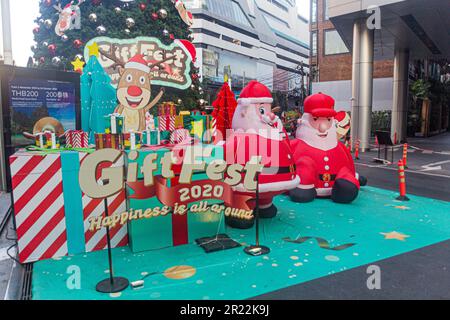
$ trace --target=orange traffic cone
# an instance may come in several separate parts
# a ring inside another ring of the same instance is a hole
[[[409,199],[406,194],[406,186],[405,169],[404,165],[403,160],[399,160],[398,164],[399,184],[399,189],[400,195],[395,199],[402,201],[409,201]]]
[[[356,160],[357,160],[361,159],[359,158],[359,154],[360,140],[358,140],[356,141],[355,150],[355,154],[354,156]]]
[[[407,160],[408,144],[406,143],[404,143],[403,148],[403,154],[402,158],[403,162],[405,168],[409,168],[407,166]]]

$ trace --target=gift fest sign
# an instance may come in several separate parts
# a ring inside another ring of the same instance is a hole
[[[95,43],[99,46],[100,50],[112,55],[117,59],[125,63],[138,54],[144,55],[149,64],[154,64],[169,57],[173,57],[173,59],[164,62],[161,67],[151,70],[152,85],[171,87],[184,90],[190,87],[192,83],[190,72],[192,59],[187,49],[183,47],[176,41],[169,45],[164,45],[158,38],[150,37],[139,37],[132,39],[118,39],[106,37],[97,37],[92,39],[86,44],[84,54],[86,63],[90,57],[88,47]],[[113,87],[117,87],[120,77],[119,69],[114,61],[100,54],[98,59],[102,66],[111,78]]]
[[[81,165],[79,178],[81,190],[90,197],[96,199],[107,198],[124,190],[126,183],[135,193],[129,198],[138,199],[148,199],[156,196],[165,207],[149,208],[145,210],[131,210],[105,218],[99,217],[90,220],[92,230],[97,230],[103,227],[113,227],[120,224],[122,225],[132,220],[162,216],[172,213],[182,215],[187,214],[189,210],[193,213],[200,213],[209,210],[215,213],[245,219],[253,219],[253,211],[248,206],[247,202],[255,197],[247,194],[238,194],[233,191],[233,187],[242,184],[247,191],[255,191],[257,186],[256,177],[263,169],[260,157],[253,157],[245,165],[237,164],[229,165],[222,159],[216,159],[208,164],[204,161],[198,159],[210,157],[212,153],[212,148],[207,146],[189,146],[185,148],[175,149],[167,153],[157,162],[157,154],[150,154],[146,156],[141,167],[136,163],[129,163],[126,173],[122,166],[113,166],[103,169],[99,173],[99,168],[106,162],[114,164],[124,156],[121,151],[113,149],[105,149],[99,150],[87,156]],[[172,187],[167,186],[166,180],[175,178],[175,165],[179,170],[178,184]],[[208,179],[193,182],[193,174],[198,171],[206,172]],[[127,156],[129,160],[134,161],[139,157],[139,151],[130,151]],[[209,206],[207,200],[224,200],[224,205],[215,204]],[[144,180],[138,180],[138,170],[143,174]],[[201,204],[189,209],[189,204],[196,202]],[[162,175],[154,175],[160,167]]]

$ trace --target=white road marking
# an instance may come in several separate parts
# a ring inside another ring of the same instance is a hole
[[[434,171],[438,170],[442,170],[442,164],[450,163],[450,160],[447,160],[443,161],[437,162],[429,164],[427,164],[420,167],[424,168],[420,171],[423,172]]]
[[[430,173],[428,172],[418,171],[410,170],[406,169],[405,172],[411,173],[424,175],[429,176],[433,176],[446,178],[450,179],[450,176],[441,174]],[[396,171],[399,169],[392,167],[388,167],[384,165],[377,165],[379,166],[373,165],[369,165],[361,163],[354,163],[357,165],[363,166],[371,168],[377,168],[384,169],[392,171]]]

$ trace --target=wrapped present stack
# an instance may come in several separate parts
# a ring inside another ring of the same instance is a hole
[[[123,137],[124,125],[124,116],[117,114],[111,114],[104,117],[105,123],[105,133],[95,133],[95,141],[96,149],[100,149],[111,148],[121,150],[124,148],[124,141]]]
[[[104,117],[105,121],[105,133],[108,134],[119,134],[123,133],[124,123],[124,116],[123,116],[119,114],[111,114]]]

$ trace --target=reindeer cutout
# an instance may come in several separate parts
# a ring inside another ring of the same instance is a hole
[[[125,116],[125,121],[124,128],[126,132],[133,131],[144,131],[146,128],[146,113],[160,101],[164,93],[163,87],[155,98],[151,102],[151,70],[170,60],[173,60],[173,57],[166,58],[161,61],[151,64],[146,60],[142,54],[138,54],[133,57],[126,63],[117,58],[112,54],[100,50],[101,54],[114,62],[114,66],[119,68],[120,77],[117,89],[117,98],[119,103],[114,112]],[[114,52],[113,47],[110,52]]]
[[[78,0],[78,4],[74,4],[74,1],[72,1],[63,8],[60,3],[56,6],[56,5],[52,6],[59,12],[59,18],[57,23],[55,27],[55,32],[58,36],[62,36],[66,31],[76,29],[81,29],[81,12],[80,5],[86,0]]]

